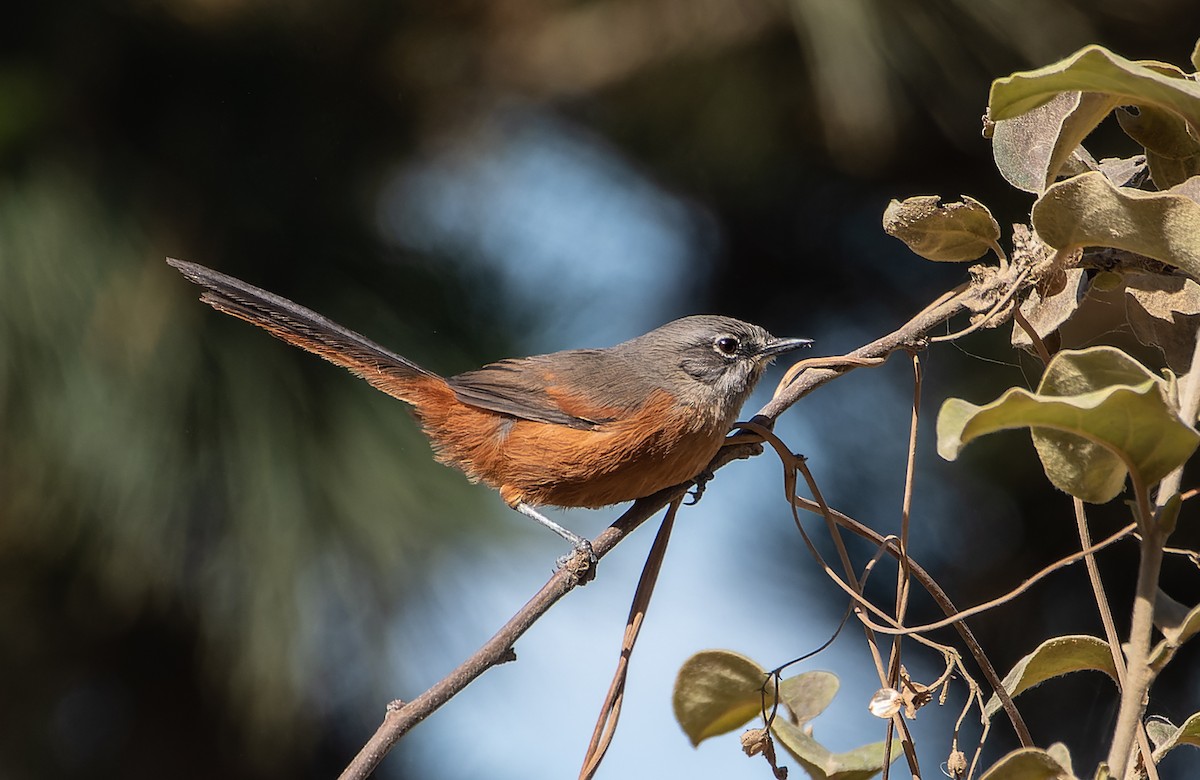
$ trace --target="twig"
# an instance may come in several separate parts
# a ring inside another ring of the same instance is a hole
[[[1002,595],[958,612],[941,620],[917,626],[898,627],[890,625],[876,625],[872,627],[883,633],[909,635],[927,633],[950,625],[1007,603],[1030,589],[1033,585],[1053,573],[1075,563],[1116,542],[1131,535],[1136,525],[1129,524],[1105,539],[1083,550],[1064,557],[1046,566],[1014,588]]]
[[[853,358],[886,358],[896,351],[904,349],[912,350],[921,347],[927,333],[967,308],[967,301],[973,296],[970,291],[961,288],[952,295],[944,295],[935,303],[911,319],[898,329],[870,343],[850,352],[847,356]],[[837,369],[826,368],[807,371],[788,383],[777,388],[774,396],[755,416],[754,421],[769,427],[780,414],[812,391],[848,371],[853,365]]]
[[[1048,365],[1052,357],[1044,341],[1021,311],[1019,303],[1013,309],[1014,321],[1021,327],[1029,338],[1034,348],[1044,365]]]
[[[898,559],[900,551],[888,538],[844,514],[834,510],[822,501],[810,501],[794,494],[795,481],[792,466],[804,473],[815,496],[821,495],[801,458],[796,458],[776,436],[764,427],[752,421],[736,425],[753,429],[771,444],[785,465],[785,486],[788,491],[786,497],[792,505],[825,517],[828,523],[831,517],[840,526],[878,545],[885,545],[889,554]],[[1023,746],[1032,746],[1033,742],[1026,725],[997,673],[965,621],[948,619],[963,640],[993,690],[999,698]],[[892,618],[840,579],[824,561],[797,519],[797,526],[808,549],[830,577],[862,607],[896,626],[889,633],[900,631],[908,633],[903,627],[893,623]],[[947,616],[953,617],[959,615],[959,610],[932,576],[909,558],[911,573]],[[931,645],[935,644],[918,634],[910,634],[917,640]],[[866,620],[860,615],[860,621]]]
[[[1022,284],[1032,270],[1026,266],[1018,275],[1014,283],[1008,287],[1004,295],[983,315],[967,327],[954,333],[933,337],[929,340],[934,343],[958,340],[986,326],[1009,304],[1020,289]]]
[[[670,504],[646,562],[631,605],[617,668],[586,754],[580,774],[581,780],[590,780],[598,769],[611,742],[619,719],[629,664],[636,641],[645,617],[664,558],[680,500],[676,499]]]
[[[897,623],[903,624],[906,616],[909,595],[910,577],[908,555],[908,544],[915,472],[915,462],[919,423],[922,380],[922,370],[919,356],[915,353],[911,355],[914,377],[914,390],[901,512],[901,531],[899,541],[899,555],[897,573],[895,614]],[[901,665],[902,635],[893,637],[889,668],[889,684],[894,688],[898,688]],[[885,756],[890,755],[893,736],[893,724],[889,723],[885,741]],[[887,763],[882,772],[883,780],[888,780],[890,773],[890,763]]]

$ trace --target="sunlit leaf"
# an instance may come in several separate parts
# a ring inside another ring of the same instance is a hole
[[[1146,725],[1148,733],[1154,745],[1153,760],[1157,763],[1172,750],[1181,745],[1200,747],[1200,713],[1194,713],[1180,727],[1176,728],[1170,722],[1160,718],[1154,718],[1147,721]]]
[[[1200,606],[1190,608],[1176,601],[1159,589],[1156,598],[1154,608],[1154,624],[1163,635],[1163,639],[1152,649],[1150,656],[1150,665],[1155,668],[1160,668],[1167,663],[1179,647],[1200,633]]]
[[[1189,608],[1172,599],[1160,590],[1157,595],[1155,606],[1155,624],[1167,640],[1177,646],[1181,645],[1200,632],[1200,606]]]
[[[1057,95],[1044,104],[1022,114],[996,122],[992,137],[993,157],[1000,172],[1009,183],[1024,191],[1040,194],[1057,176],[1072,153],[1095,127],[1121,102],[1107,94],[1070,91]]]
[[[1050,745],[1046,750],[1050,757],[1064,769],[1068,775],[1073,775],[1073,762],[1068,748],[1064,743],[1056,742]]]
[[[781,744],[792,754],[812,780],[868,780],[881,772],[885,764],[885,743],[881,741],[841,753],[833,753],[824,747],[798,726],[784,719],[776,719],[772,726],[772,732]],[[898,740],[893,740],[892,761],[903,754]]]
[[[1101,172],[1090,172],[1051,185],[1034,205],[1031,216],[1039,236],[1049,245],[1059,249],[1089,246],[1113,247],[1127,250],[1156,259],[1185,271],[1196,278],[1200,278],[1200,204],[1185,195],[1168,192],[1157,193],[1116,187]]]
[[[901,201],[892,200],[885,211],[883,225],[885,232],[905,242],[913,252],[929,260],[948,262],[961,262],[977,259],[996,247],[1000,234],[999,226],[985,205],[965,195],[962,201],[942,204],[939,196],[914,196]]]
[[[983,774],[979,780],[1075,780],[1070,771],[1062,766],[1049,752],[1038,748],[1023,748],[1005,755]]]
[[[1165,190],[1200,173],[1200,142],[1189,133],[1187,124],[1180,116],[1166,109],[1150,105],[1134,108],[1117,110],[1116,115],[1123,130],[1145,148],[1153,179],[1159,190]]]
[[[1116,671],[1108,643],[1096,637],[1087,635],[1053,637],[1044,642],[1030,654],[1021,659],[1005,677],[1003,683],[1005,690],[1013,697],[1050,679],[1072,672],[1090,670],[1103,672],[1116,681]],[[1002,705],[997,695],[993,694],[986,706],[986,712],[990,715],[998,711]]]
[[[1186,373],[1189,369],[1194,349],[1197,326],[1197,317],[1200,313],[1200,285],[1188,277],[1141,273],[1127,273],[1125,277],[1125,304],[1126,316],[1134,334],[1141,344],[1157,348],[1163,355],[1171,369],[1180,374]]]
[[[1120,493],[1129,469],[1134,468],[1145,485],[1153,484],[1186,460],[1196,448],[1200,435],[1181,421],[1168,402],[1166,383],[1123,352],[1111,347],[1095,347],[1087,350],[1061,350],[1047,367],[1036,394],[1014,387],[990,404],[981,407],[953,397],[944,403],[937,420],[938,452],[949,461],[955,459],[965,445],[978,436],[1005,429],[1030,427],[1037,451],[1049,479],[1062,490],[1091,503],[1104,503]]]
[[[1200,128],[1200,85],[1185,78],[1183,72],[1165,63],[1134,62],[1119,56],[1100,46],[1088,46],[1061,61],[1033,71],[1020,72],[993,82],[989,98],[989,118],[997,122],[1022,114],[1044,104],[1062,92],[1072,91],[1101,93],[1119,98],[1120,103],[1157,106],[1170,110],[1184,118],[1194,128]]]

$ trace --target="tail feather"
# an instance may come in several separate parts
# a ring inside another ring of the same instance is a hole
[[[201,300],[216,309],[261,327],[282,340],[316,354],[333,363],[349,370],[379,389],[402,400],[409,400],[415,385],[433,381],[444,385],[444,379],[407,359],[336,323],[298,304],[232,277],[194,263],[168,258],[167,263],[178,270],[190,281],[204,288]]]

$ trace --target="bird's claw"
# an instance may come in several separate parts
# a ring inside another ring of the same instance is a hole
[[[693,478],[693,488],[689,491],[683,505],[689,506],[697,504],[701,498],[706,488],[708,482],[715,476],[711,471],[705,470]]]

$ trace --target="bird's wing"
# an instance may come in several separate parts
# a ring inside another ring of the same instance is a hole
[[[603,352],[596,350],[579,350],[574,352],[499,361],[476,370],[450,377],[447,381],[459,400],[468,405],[530,421],[569,426],[576,429],[593,430],[619,418],[622,408],[619,404],[603,403],[594,389],[604,382],[594,377],[570,376],[579,370],[564,373],[563,369],[567,364],[577,369],[584,361],[569,358],[590,358],[598,370],[604,363]]]

